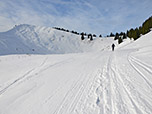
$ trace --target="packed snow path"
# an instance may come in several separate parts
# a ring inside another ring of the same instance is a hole
[[[18,55],[0,56],[0,114],[151,114],[152,112],[152,63],[150,60],[152,54],[150,50],[142,51],[144,50],[130,49],[119,49],[114,52],[110,51],[103,51],[92,53],[75,54],[55,55]],[[147,56],[144,56],[143,53],[146,53]]]

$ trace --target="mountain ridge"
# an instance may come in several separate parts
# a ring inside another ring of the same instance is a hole
[[[0,35],[0,55],[15,54],[56,54],[73,53],[90,52],[88,51],[102,50],[106,48],[104,47],[109,47],[113,41],[113,39],[111,38],[97,38],[93,41],[89,41],[87,38],[83,41],[81,40],[81,36],[66,32],[57,30],[53,28],[49,27],[43,27],[25,24],[21,24],[23,25],[17,25],[12,29],[6,32],[1,32]],[[106,46],[104,42],[108,42],[106,44]]]

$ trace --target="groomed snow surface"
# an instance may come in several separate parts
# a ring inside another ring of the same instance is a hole
[[[113,41],[114,40],[106,40],[104,44],[105,46],[100,49],[95,50],[93,44],[91,44],[92,51],[88,52],[79,53],[57,54],[46,55],[38,54],[40,55],[26,54],[4,55],[0,56],[0,114],[152,114],[152,31],[146,35],[142,36],[139,40],[135,41],[127,41],[117,46],[115,51],[113,52],[108,48]],[[96,43],[98,48],[101,44],[102,40],[100,43]],[[6,43],[3,38],[3,43],[7,44]],[[81,48],[81,51],[84,51],[84,48]],[[80,45],[86,47],[85,44]],[[75,51],[80,52],[76,48]],[[68,52],[66,50],[60,52]],[[88,41],[85,41],[86,44]]]

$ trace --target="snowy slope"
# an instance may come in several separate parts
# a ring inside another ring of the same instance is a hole
[[[87,39],[83,41],[81,41],[81,37],[80,35],[76,35],[74,34],[61,31],[52,28],[46,27],[41,27],[29,25],[22,24],[24,25],[19,25],[14,27],[14,28],[9,31],[2,33],[0,33],[0,55],[15,54],[55,54],[72,53],[76,53],[89,51],[93,51],[97,50],[106,49],[111,43],[113,41],[112,38],[101,39],[97,38],[97,39],[91,42]],[[109,44],[106,43],[106,46],[104,42],[109,42]]]
[[[64,54],[38,55],[29,55],[25,54],[21,55],[14,55],[0,56],[0,114],[151,114],[152,112],[152,52],[152,31],[146,35],[143,36],[138,40],[134,42],[127,41],[128,43],[121,44],[114,52],[107,50],[98,50],[86,53]],[[105,44],[105,46],[109,44],[108,40]]]

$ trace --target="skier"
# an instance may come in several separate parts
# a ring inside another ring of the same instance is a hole
[[[114,49],[115,45],[113,43],[112,45],[112,51],[114,51]]]

